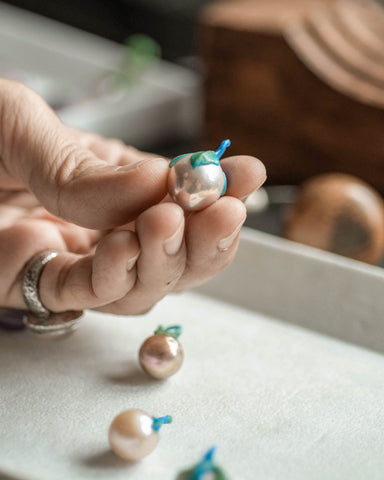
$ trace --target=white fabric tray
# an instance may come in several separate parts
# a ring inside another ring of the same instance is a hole
[[[188,293],[167,298],[144,317],[125,318],[87,312],[80,329],[71,337],[61,342],[42,341],[25,332],[0,332],[0,478],[31,480],[128,480],[174,480],[178,471],[195,463],[210,445],[217,445],[217,461],[225,470],[231,480],[321,480],[325,479],[382,480],[384,468],[384,358],[381,354],[257,313],[248,296],[247,309],[200,293]],[[367,305],[372,301],[383,303],[374,290],[384,281],[381,271],[309,249],[301,249],[290,243],[252,232],[244,232],[239,254],[233,266],[202,290],[210,295],[221,290],[232,301],[240,303],[243,293],[265,291],[265,283],[281,276],[288,277],[286,292],[267,296],[261,306],[273,309],[287,305],[288,318],[294,316],[287,292],[301,291],[305,283],[307,293],[314,278],[305,279],[304,272],[318,272],[316,288],[321,284],[320,277],[331,268],[334,285],[348,272],[352,290],[359,280],[373,289],[362,290]],[[135,407],[144,409],[155,416],[171,414],[175,421],[161,430],[161,440],[156,450],[142,462],[133,466],[126,465],[108,450],[107,431],[111,420],[122,410]],[[180,323],[185,331],[180,338],[185,350],[185,364],[179,373],[164,383],[150,380],[139,370],[136,358],[140,343],[160,324],[169,325]],[[306,326],[313,326],[320,317],[322,302],[304,302],[296,307],[299,321],[305,314],[313,320]],[[361,318],[361,296],[348,296],[349,311],[356,307]],[[337,317],[324,317],[320,326],[346,320],[342,317],[344,310],[339,308]],[[370,309],[367,326],[382,320]],[[288,257],[297,267],[296,273],[286,273]],[[239,267],[244,274],[236,277]],[[265,266],[262,258],[271,260]],[[244,268],[244,255],[249,265]],[[328,304],[332,312],[332,297]]]

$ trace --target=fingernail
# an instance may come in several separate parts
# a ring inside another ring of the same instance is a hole
[[[184,221],[182,221],[179,226],[175,233],[170,237],[164,241],[164,248],[165,252],[169,255],[175,255],[179,250],[181,246],[183,240],[184,230]]]
[[[245,220],[245,218],[228,237],[222,239],[218,242],[217,247],[220,251],[225,251],[229,249],[232,245],[237,237],[242,227]]]
[[[135,265],[138,258],[140,254],[140,249],[137,254],[133,257],[132,257],[127,261],[126,266],[127,271],[130,271]]]

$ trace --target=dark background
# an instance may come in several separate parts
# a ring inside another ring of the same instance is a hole
[[[159,43],[163,52],[163,59],[174,60],[189,55],[194,52],[194,32],[198,13],[202,6],[206,4],[211,0],[9,0],[8,3],[60,21],[87,31],[121,43],[129,36],[136,33],[143,33],[149,35]]]

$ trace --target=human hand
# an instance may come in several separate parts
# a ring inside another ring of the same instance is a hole
[[[139,314],[147,311],[166,294],[183,290],[201,283],[216,274],[231,262],[237,249],[239,230],[247,215],[241,200],[265,181],[265,169],[261,162],[249,156],[228,157],[220,162],[228,178],[227,194],[205,210],[185,215],[181,208],[167,199],[168,161],[153,155],[140,152],[117,141],[73,130],[63,125],[41,98],[21,84],[0,79],[0,260],[2,267],[0,282],[0,305],[15,308],[25,308],[21,291],[21,285],[26,266],[32,257],[44,250],[57,250],[60,254],[44,267],[40,281],[39,294],[44,305],[51,311],[79,310],[87,308],[119,314]]]

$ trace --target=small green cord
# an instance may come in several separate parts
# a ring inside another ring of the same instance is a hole
[[[200,462],[193,468],[183,472],[179,475],[177,480],[202,480],[206,473],[215,473],[215,480],[230,480],[223,471],[222,469],[214,465],[213,458],[216,448],[212,446],[204,456]]]
[[[165,334],[171,336],[176,339],[181,335],[182,331],[182,327],[178,325],[171,326],[164,329],[161,325],[155,330],[154,334]]]

